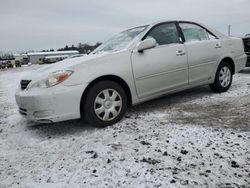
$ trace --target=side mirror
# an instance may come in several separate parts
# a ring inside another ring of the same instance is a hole
[[[140,42],[137,47],[137,51],[139,52],[143,52],[145,50],[153,48],[157,45],[156,40],[152,38],[148,38],[150,39],[146,39]]]

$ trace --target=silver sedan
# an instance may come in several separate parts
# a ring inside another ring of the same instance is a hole
[[[81,118],[91,124],[100,127],[104,127],[118,122],[123,116],[128,106],[138,104],[160,96],[203,85],[209,85],[214,92],[224,92],[228,90],[232,82],[233,74],[243,69],[246,63],[246,57],[241,39],[228,37],[212,28],[197,23],[185,21],[168,21],[136,27],[122,32],[105,42],[89,55],[64,60],[56,64],[41,69],[22,79],[20,83],[20,88],[16,93],[16,100],[21,114],[28,119],[34,121],[42,123],[48,123]]]

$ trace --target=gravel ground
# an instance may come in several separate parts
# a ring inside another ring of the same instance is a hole
[[[14,98],[14,94],[22,76],[39,67],[33,66],[0,71],[0,187],[250,187],[250,68],[246,69],[242,72],[235,75],[232,87],[228,92],[221,94],[213,94],[207,86],[193,89],[142,104],[129,109],[124,119],[115,125],[102,129],[97,129],[83,124],[78,120],[48,125],[36,125],[28,122],[18,114]]]

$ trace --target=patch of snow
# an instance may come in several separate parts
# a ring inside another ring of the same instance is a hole
[[[149,102],[130,108],[123,120],[115,125],[102,129],[97,129],[84,124],[77,120],[48,125],[36,125],[29,123],[23,118],[18,113],[14,97],[15,90],[19,85],[19,81],[23,76],[40,67],[38,64],[33,66],[0,71],[0,187],[234,187],[250,185],[250,107],[250,69],[235,75],[232,87],[228,92],[221,94],[214,94],[206,86],[186,91]]]

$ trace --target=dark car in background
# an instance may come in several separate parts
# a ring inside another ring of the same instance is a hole
[[[13,68],[15,66],[13,65],[11,60],[7,60],[7,65],[6,63],[7,68]]]
[[[17,60],[15,62],[15,66],[17,67],[21,67],[22,64],[21,61]]]
[[[243,36],[243,40],[246,56],[247,54],[247,60],[246,67],[250,67],[250,34],[247,34],[244,38]]]
[[[7,66],[7,61],[0,61],[0,69],[5,69]]]

